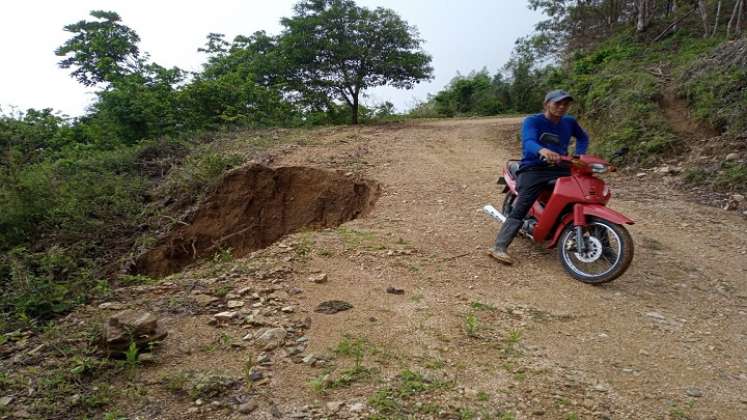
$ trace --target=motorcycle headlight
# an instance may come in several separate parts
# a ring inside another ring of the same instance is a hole
[[[599,163],[595,163],[590,165],[593,173],[601,174],[604,173],[608,172],[609,168],[609,166],[604,164]]]

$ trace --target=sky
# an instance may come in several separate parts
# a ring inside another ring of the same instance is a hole
[[[16,110],[51,108],[69,116],[81,116],[94,99],[94,89],[84,87],[69,76],[69,71],[58,67],[59,58],[53,52],[72,35],[62,29],[65,25],[88,19],[90,10],[116,11],[122,17],[122,23],[136,31],[141,38],[140,49],[150,54],[152,61],[166,67],[176,66],[189,71],[199,71],[206,56],[196,50],[205,44],[206,35],[211,32],[225,33],[227,41],[238,35],[248,35],[260,29],[275,35],[281,31],[280,19],[291,15],[295,0],[223,0],[199,1],[185,0],[178,2],[150,0],[26,0],[5,3],[0,14],[0,51],[4,59],[0,69],[0,109],[5,113]],[[422,48],[433,57],[434,81],[421,83],[411,90],[401,90],[385,87],[368,90],[364,103],[373,106],[390,100],[400,112],[406,110],[440,90],[458,73],[465,74],[485,67],[493,74],[508,61],[516,39],[531,33],[535,24],[542,19],[541,13],[529,10],[524,0],[356,0],[359,5],[371,8],[380,7],[391,8],[410,24],[416,26],[425,42]]]

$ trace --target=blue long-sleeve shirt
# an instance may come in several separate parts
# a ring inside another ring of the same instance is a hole
[[[585,154],[588,147],[589,138],[586,132],[581,128],[576,119],[571,116],[565,116],[556,124],[546,118],[544,113],[529,116],[525,119],[522,126],[521,135],[523,155],[521,162],[521,168],[540,166],[548,166],[540,158],[539,152],[542,148],[546,148],[562,155],[567,155],[570,142],[572,137],[576,138],[575,151],[576,155]],[[540,142],[540,136],[546,132],[553,133],[560,137],[560,144],[545,144]]]

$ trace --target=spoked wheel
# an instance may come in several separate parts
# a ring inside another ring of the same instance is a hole
[[[513,208],[513,204],[517,196],[510,192],[507,192],[505,196],[504,201],[502,207],[502,212],[505,217],[509,217],[510,214]]]
[[[577,249],[575,228],[571,223],[567,226],[561,235],[559,243],[559,259],[565,270],[576,279],[589,284],[599,284],[612,281],[624,273],[632,261],[634,253],[634,246],[631,236],[623,226],[598,218],[590,218],[588,225],[583,228],[583,239],[585,243],[585,252],[579,253]]]

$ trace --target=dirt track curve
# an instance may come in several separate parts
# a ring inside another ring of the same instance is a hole
[[[556,255],[518,238],[511,249],[521,262],[513,267],[500,266],[484,254],[499,226],[478,210],[489,201],[498,206],[503,198],[494,183],[501,165],[519,152],[516,134],[520,118],[431,121],[348,129],[328,129],[317,132],[320,141],[277,154],[273,166],[303,165],[363,175],[382,183],[382,194],[369,216],[347,223],[340,229],[303,234],[313,245],[309,259],[289,262],[295,272],[291,285],[303,288],[303,294],[290,298],[311,321],[308,352],[322,354],[346,336],[364,338],[374,351],[362,361],[376,373],[370,378],[319,394],[306,384],[326,371],[303,363],[276,363],[263,395],[273,402],[275,414],[285,418],[302,407],[317,404],[328,418],[366,417],[347,410],[358,401],[374,414],[370,398],[380,389],[394,386],[397,374],[407,369],[441,378],[451,386],[394,401],[399,407],[379,418],[478,418],[747,419],[747,222],[737,214],[694,204],[677,194],[665,192],[655,179],[644,185],[625,172],[608,177],[614,195],[610,206],[637,221],[630,229],[636,244],[636,256],[628,273],[608,286],[592,287],[573,280],[563,272]],[[182,366],[231,365],[235,355],[216,353],[176,357],[175,345],[163,355],[172,370]],[[176,342],[183,336],[198,340],[203,323],[187,319],[170,322]],[[317,303],[332,299],[350,302],[354,309],[333,315],[314,313]],[[327,273],[328,283],[314,285],[306,279],[315,273]],[[263,405],[249,418],[270,417]],[[404,289],[404,295],[385,293],[388,286]],[[324,406],[329,401],[344,402],[342,408]],[[296,234],[284,242],[299,240]]]

